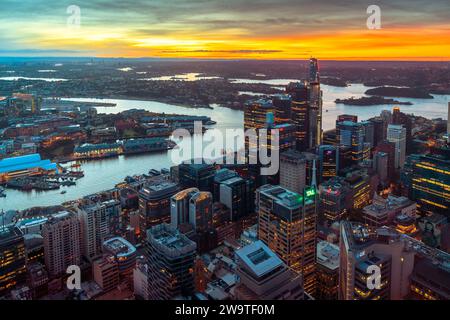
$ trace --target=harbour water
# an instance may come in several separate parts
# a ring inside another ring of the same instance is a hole
[[[118,157],[81,163],[86,177],[79,179],[76,186],[68,187],[63,187],[59,190],[40,192],[35,191],[25,192],[10,189],[6,189],[7,198],[0,198],[0,209],[9,210],[20,210],[36,206],[56,205],[66,201],[76,199],[86,195],[111,188],[129,175],[146,173],[151,169],[168,168],[173,165],[172,158],[172,152],[179,152],[178,148],[171,151]],[[108,99],[93,99],[81,98],[71,100],[94,102],[115,103],[116,107],[97,107],[99,113],[116,113],[130,109],[144,109],[155,112],[163,112],[167,114],[179,114],[208,116],[218,123],[212,127],[223,132],[228,128],[243,128],[243,112],[213,105],[213,109],[199,108],[189,108],[151,101]],[[333,102],[339,98],[343,99],[353,96],[357,98],[363,96],[365,91],[370,88],[360,84],[354,84],[345,88],[322,85],[323,95],[323,130],[334,129],[337,115],[342,114],[356,114],[361,121],[377,115],[384,109],[392,110],[392,106],[387,105],[365,106],[355,106],[337,105]],[[447,118],[447,105],[450,100],[450,95],[435,95],[433,99],[423,99],[395,98],[400,101],[410,101],[414,105],[406,106],[401,106],[401,110],[406,113],[411,113],[429,118]],[[253,80],[239,79],[236,81],[266,83],[276,86],[283,86],[290,80]],[[61,194],[61,190],[66,190],[66,194]],[[181,145],[190,141],[182,141]]]

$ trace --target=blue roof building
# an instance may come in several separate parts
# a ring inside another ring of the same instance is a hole
[[[8,158],[0,160],[0,181],[13,177],[20,176],[26,176],[39,171],[52,171],[59,172],[57,164],[53,163],[49,160],[42,160],[40,154],[33,154]]]

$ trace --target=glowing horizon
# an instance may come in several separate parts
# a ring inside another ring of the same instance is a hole
[[[341,6],[334,1],[292,0],[273,1],[267,0],[230,0],[228,6],[219,0],[210,0],[126,1],[77,1],[81,11],[81,25],[79,29],[67,27],[66,21],[69,16],[66,11],[69,1],[22,1],[19,5],[11,0],[3,0],[4,4],[0,16],[0,40],[2,45],[0,56],[75,56],[140,58],[144,57],[165,58],[234,59],[292,60],[307,59],[312,56],[322,60],[450,61],[450,2],[443,0],[430,4],[421,0],[399,0],[394,6],[388,0],[378,1],[382,11],[382,29],[370,30],[366,28],[367,5],[350,4],[347,0],[343,0]]]

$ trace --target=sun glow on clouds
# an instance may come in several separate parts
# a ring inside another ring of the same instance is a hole
[[[278,3],[262,2],[253,7],[250,0],[243,1],[235,0],[225,4],[216,0],[184,2],[142,2],[142,7],[129,7],[126,0],[115,4],[117,8],[103,8],[103,2],[92,0],[82,5],[82,24],[80,29],[67,28],[65,17],[47,13],[32,20],[18,13],[25,15],[26,10],[16,10],[10,14],[0,12],[0,40],[7,48],[25,50],[67,51],[75,50],[105,57],[142,57],[149,56],[235,59],[240,58],[263,59],[301,59],[315,56],[321,59],[364,60],[450,60],[450,26],[439,22],[444,20],[448,4],[442,2],[441,7],[432,8],[437,14],[442,13],[438,21],[426,10],[414,14],[410,17],[401,11],[382,11],[391,16],[380,30],[368,30],[365,26],[366,13],[364,8],[347,8],[330,16],[328,10],[336,10],[340,8],[321,6],[316,3],[302,7],[298,12],[291,6],[311,2],[307,0],[282,0]],[[122,7],[126,9],[123,15],[119,14]],[[48,10],[54,9],[49,5]]]

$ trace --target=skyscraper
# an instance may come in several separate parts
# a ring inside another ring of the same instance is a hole
[[[43,227],[42,234],[44,241],[45,263],[50,276],[55,277],[60,276],[65,273],[68,267],[72,265],[76,265],[79,266],[81,261],[81,238],[80,221],[75,213],[67,211],[63,211],[58,213],[51,215]]]
[[[388,182],[389,162],[389,156],[386,152],[379,151],[374,154],[373,161],[373,167],[379,176],[381,184],[382,183],[386,183]]]
[[[449,264],[450,260],[450,255],[440,250],[429,247],[422,242],[399,232],[392,228],[385,227],[376,229],[370,228],[357,222],[343,221],[340,226],[340,266],[339,289],[339,299],[348,300],[395,300],[416,298],[429,300],[442,299],[449,299],[450,282],[448,281],[450,272]],[[374,272],[370,268],[378,267],[380,272],[379,285],[375,285],[373,276]]]
[[[193,194],[189,201],[189,222],[193,227],[197,234],[204,234],[212,229],[212,217],[213,215],[212,202],[213,204],[212,195],[210,192],[201,191]]]
[[[249,215],[254,213],[254,190],[252,181],[246,180],[240,177],[235,177],[222,181],[220,185],[220,202],[224,204],[230,211],[232,221],[236,221]]]
[[[302,153],[298,151],[292,150],[285,152],[280,155],[280,185],[292,191],[297,193],[302,194],[304,189],[306,185],[306,160]]]
[[[1,225],[0,223],[0,297],[4,296],[18,285],[25,283],[26,277],[26,257],[24,240],[22,232],[16,227]]]
[[[260,99],[255,101],[250,101],[245,105],[244,116],[244,130],[251,129],[261,129],[266,127],[267,119],[267,114],[271,113],[276,116],[276,108],[273,103],[271,99]]]
[[[333,177],[337,175],[339,170],[339,149],[337,146],[329,145],[320,145],[318,149],[319,159],[319,176],[321,182]]]
[[[406,146],[405,150],[408,152],[411,148],[412,146],[412,121],[410,117],[406,114],[402,112],[401,112],[399,107],[395,107],[393,108],[392,119],[392,124],[398,125],[402,125],[405,129],[405,142]]]
[[[179,176],[179,181],[182,188],[190,188],[194,187],[199,189],[201,191],[206,191],[213,192],[213,184],[215,172],[216,171],[214,165],[203,162],[198,164],[191,160],[180,164],[178,172]]]
[[[370,143],[365,143],[365,128],[364,123],[359,123],[351,121],[337,121],[336,125],[338,144],[340,146],[349,147],[351,151],[351,161],[355,164],[367,159],[370,157]]]
[[[272,101],[275,108],[275,123],[279,124],[282,123],[289,123],[292,121],[291,118],[291,104],[292,100],[290,95],[286,94],[276,94],[272,96]]]
[[[90,262],[102,255],[102,243],[107,236],[117,235],[118,231],[120,210],[120,202],[116,200],[109,200],[109,201],[98,203],[92,203],[81,205],[77,208],[77,212],[80,223],[82,239],[82,253]]]
[[[262,241],[272,250],[290,267],[295,271],[302,274],[304,282],[304,288],[307,293],[313,294],[315,289],[316,239],[317,216],[316,207],[316,192],[315,188],[307,188],[302,195],[279,186],[266,185],[257,189],[257,194],[256,199],[258,214],[258,237]]]
[[[396,151],[395,147],[396,147],[394,142],[391,142],[387,140],[386,140],[379,142],[376,148],[375,149],[375,154],[381,152],[385,153],[387,156],[387,181],[394,179],[395,173],[395,155]]]
[[[168,182],[158,182],[145,185],[144,186],[139,193],[140,233],[143,239],[146,237],[146,230],[152,226],[165,222],[170,222],[171,209],[170,204],[170,198],[180,190],[176,183]]]
[[[310,122],[310,136],[311,134],[310,143],[310,148],[314,148],[322,143],[322,92],[320,88],[320,82],[319,67],[317,59],[311,57],[310,61],[309,82],[310,89],[309,92],[310,114],[309,118]]]
[[[322,183],[319,187],[320,221],[327,225],[332,225],[334,222],[342,220],[346,217],[351,206],[349,199],[351,192],[349,185],[344,178],[337,176]]]
[[[313,128],[309,127],[311,126],[310,119],[311,108],[309,98],[309,88],[307,82],[293,82],[288,84],[286,88],[287,93],[292,97],[291,108],[291,112],[292,122],[296,127],[296,149],[300,151],[304,151],[308,150],[311,146],[312,142],[311,132],[313,132]]]
[[[449,207],[450,209],[450,195],[449,191],[450,185],[450,161],[444,156],[433,154],[417,156],[417,160],[412,163],[412,173],[410,177],[411,193],[411,198],[416,201],[420,212],[424,215],[428,215],[434,213],[444,214],[447,218],[450,218]]]
[[[395,143],[395,169],[399,169],[403,168],[405,162],[406,152],[406,129],[401,125],[395,125],[391,124],[393,125],[388,125],[387,138],[388,141]]]
[[[147,234],[148,286],[147,290],[149,299],[154,300],[169,300],[178,297],[187,297],[193,294],[194,290],[194,261],[196,254],[196,244],[176,229],[167,224],[161,224],[148,229]]]
[[[181,191],[177,193],[170,198],[170,223],[173,228],[178,228],[178,226],[182,224],[189,223],[189,209],[190,201],[191,197],[200,191],[196,188],[189,188]]]

